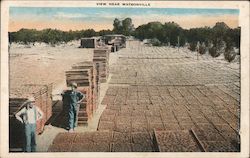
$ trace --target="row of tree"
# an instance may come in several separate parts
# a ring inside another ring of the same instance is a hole
[[[175,22],[168,22],[163,24],[159,22],[150,22],[146,24],[141,25],[136,28],[135,29],[131,18],[127,18],[120,20],[116,18],[113,22],[113,30],[103,30],[96,32],[95,30],[91,29],[76,31],[63,31],[55,29],[46,29],[42,30],[28,29],[22,29],[16,32],[9,32],[9,38],[10,42],[20,42],[26,44],[36,42],[43,42],[53,44],[64,42],[68,42],[72,40],[77,40],[81,38],[86,37],[100,36],[110,34],[122,34],[128,36],[133,36],[138,39],[142,40],[149,39],[153,45],[158,46],[164,45],[175,46],[173,47],[188,45],[191,51],[198,51],[201,55],[208,51],[212,57],[216,57],[223,53],[228,58],[227,60],[231,61],[235,57],[235,53],[232,53],[234,48],[240,48],[240,28],[231,28],[227,26],[224,22],[220,22],[216,23],[214,27],[206,27],[198,28],[184,29]]]
[[[111,34],[114,32],[110,30],[103,30],[96,32],[96,31],[92,29],[72,31],[73,30],[67,31],[63,31],[55,29],[46,29],[42,30],[30,29],[20,29],[19,31],[15,32],[10,32],[9,35],[9,41],[10,43],[15,42],[23,43],[25,44],[37,42],[44,42],[50,44],[54,44],[58,43],[65,42],[65,43],[73,40],[77,40],[81,38],[86,37],[100,36],[104,35]]]
[[[236,28],[231,28],[227,26],[224,22],[220,22],[216,23],[214,27],[208,27],[185,29],[181,28],[179,25],[173,22],[170,22],[163,24],[159,22],[150,22],[150,23],[142,25],[136,28],[132,34],[137,38],[141,40],[150,39],[151,44],[158,46],[162,45],[181,46],[188,45],[188,48],[192,51],[196,51],[201,54],[205,54],[207,52],[213,57],[217,57],[224,53],[225,60],[230,61],[234,60],[237,54],[240,54],[240,36],[241,32],[240,27]],[[239,50],[235,52],[235,48]]]
[[[210,28],[211,27],[195,28],[189,29],[189,30],[181,28],[177,23],[171,22],[170,22],[163,24],[159,22],[150,22],[150,23],[139,26],[134,32],[134,36],[139,39],[141,40],[146,39],[157,39],[163,44],[169,44],[173,46],[183,46],[187,43],[195,43],[199,42],[203,43],[204,42],[208,47],[209,43],[217,44],[219,40],[220,41],[225,41],[228,45],[232,45],[238,48],[239,48],[240,44],[240,28],[236,28],[232,29],[227,26],[224,22],[218,22],[214,27]]]
[[[124,20],[120,20],[116,18],[113,23],[113,30],[102,30],[98,31],[98,32],[93,29],[81,30],[71,31],[73,30],[67,31],[63,31],[55,29],[46,29],[42,30],[30,29],[20,29],[19,31],[15,32],[10,32],[9,35],[9,41],[10,43],[14,42],[18,42],[26,44],[30,43],[39,42],[44,42],[50,44],[54,44],[64,42],[68,42],[73,40],[77,40],[81,38],[86,37],[101,36],[109,34],[122,34],[128,36],[132,34],[134,30],[134,26],[132,23],[132,19],[130,18],[125,18]]]
[[[116,18],[113,23],[113,30],[103,30],[96,32],[95,30],[91,29],[76,31],[63,31],[55,29],[46,29],[42,30],[28,29],[22,29],[16,32],[9,32],[9,38],[10,42],[22,42],[26,44],[37,41],[38,42],[43,42],[53,44],[60,42],[66,42],[79,39],[85,37],[100,36],[108,34],[122,34],[128,36],[132,35],[141,40],[148,39],[154,39],[158,41],[158,44],[162,45],[169,44],[173,46],[183,46],[187,43],[193,44],[199,42],[204,43],[208,46],[210,42],[215,45],[220,41],[225,41],[229,45],[239,48],[240,44],[240,28],[236,28],[232,29],[228,27],[225,23],[219,22],[212,28],[208,27],[187,29],[184,29],[174,22],[168,22],[164,24],[157,22],[151,22],[147,24],[140,25],[135,29],[131,18],[125,18],[124,20],[120,20]]]

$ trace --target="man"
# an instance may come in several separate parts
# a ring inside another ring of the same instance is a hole
[[[25,134],[25,142],[24,151],[27,152],[35,152],[36,150],[36,121],[42,119],[43,117],[43,112],[34,104],[35,100],[34,97],[30,97],[26,103],[25,107],[15,114],[16,119],[20,121],[24,126]]]
[[[68,114],[69,132],[73,132],[77,126],[77,119],[79,107],[79,102],[80,104],[85,97],[81,92],[77,90],[77,83],[73,82],[72,84],[71,82],[71,90],[66,91],[62,93],[63,99],[63,104],[67,106]]]

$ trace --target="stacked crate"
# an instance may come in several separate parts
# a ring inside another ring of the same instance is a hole
[[[80,106],[78,114],[78,125],[84,125],[88,124],[88,119],[92,118],[93,112],[93,99],[92,90],[93,84],[92,86],[93,80],[93,64],[89,62],[85,62],[83,63],[79,63],[75,65],[73,65],[71,70],[67,71],[66,72],[66,81],[68,88],[72,82],[76,82],[78,85],[78,90],[82,92],[86,96],[85,100],[81,103],[80,102]]]
[[[72,67],[72,68],[76,68],[80,69],[87,68],[91,68],[92,70],[92,74],[91,85],[90,90],[91,88],[91,93],[92,99],[91,97],[92,105],[92,112],[94,112],[97,108],[98,100],[99,94],[98,96],[99,86],[99,80],[97,72],[97,68],[95,64],[92,63],[94,62],[82,62],[77,64],[73,66]]]
[[[103,47],[101,48],[95,49],[93,53],[93,64],[94,70],[95,70],[93,75],[95,76],[94,83],[94,100],[98,103],[95,105],[98,105],[99,101],[100,91],[100,83],[102,83],[106,82],[109,75],[109,55],[111,51],[111,48],[109,47]],[[99,107],[95,107],[97,108]]]
[[[51,84],[44,86],[38,91],[34,93],[33,94],[33,95],[35,99],[35,105],[37,106],[43,111],[44,115],[42,119],[37,121],[37,125],[36,130],[37,128],[37,133],[42,133],[43,130],[46,123],[52,115],[52,84]]]
[[[93,64],[93,107],[94,111],[98,108],[99,98],[100,94],[99,96],[100,91],[99,80],[99,75],[97,70],[98,68],[96,64]]]
[[[99,49],[95,49],[94,52],[93,61],[97,68],[97,71],[100,82],[103,83],[107,81],[109,74],[109,56],[110,50],[106,48],[101,48]]]
[[[41,109],[44,115],[42,119],[37,121],[36,124],[37,128],[36,129],[36,133],[38,134],[42,133],[46,122],[49,120],[52,114],[52,89],[53,85],[52,84],[44,85],[35,85],[29,84],[31,85],[26,85],[18,87],[20,88],[18,89],[22,91],[27,93],[19,96],[17,95],[16,94],[14,98],[11,94],[9,101],[9,131],[10,145],[10,149],[22,148],[24,139],[23,138],[23,125],[15,118],[15,114],[23,108],[24,108],[28,100],[28,96],[33,96],[35,99],[35,105]]]
[[[66,72],[66,81],[68,88],[72,82],[76,82],[78,85],[78,90],[85,94],[86,94],[86,101],[80,103],[80,108],[78,114],[78,125],[86,125],[88,124],[88,120],[92,118],[94,112],[96,111],[98,103],[100,90],[100,82],[106,82],[109,72],[109,65],[108,67],[110,49],[108,48],[99,48],[94,50],[93,61],[94,62],[81,62],[74,65],[73,65],[71,70],[67,71]]]

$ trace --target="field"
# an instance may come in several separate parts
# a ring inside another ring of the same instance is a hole
[[[56,93],[66,87],[65,71],[70,69],[72,65],[78,62],[85,61],[91,61],[93,57],[93,49],[79,49],[80,41],[75,41],[70,43],[53,47],[43,44],[36,43],[36,45],[28,47],[23,45],[13,44],[10,49],[10,54],[9,56],[10,60],[9,64],[10,68],[10,97],[25,97],[30,94],[34,90],[29,89],[29,85],[39,85],[44,84],[53,83],[54,87],[53,93]],[[30,88],[34,88],[34,86],[30,86]]]
[[[139,43],[131,42],[130,47],[119,52],[118,56],[118,60],[111,68],[113,75],[109,83],[110,85],[104,98],[102,103],[108,105],[101,117],[98,128],[99,132],[105,130],[119,132],[132,138],[138,132],[151,137],[148,141],[144,141],[140,144],[145,147],[144,151],[166,151],[170,152],[187,151],[239,151],[240,138],[238,134],[239,130],[240,116],[240,82],[239,63],[227,63],[220,58],[214,59],[206,55],[198,57],[193,54],[184,48],[180,49],[165,47],[147,47],[143,46]],[[137,142],[132,139],[128,143],[128,147],[124,144],[120,147],[122,151],[142,151],[144,150],[136,147]],[[118,147],[113,144],[111,151]],[[147,149],[149,144],[151,144],[151,148]],[[192,135],[197,142],[192,140]],[[191,131],[191,134],[187,134]]]
[[[240,66],[239,62],[229,63],[222,58],[224,57],[214,58],[208,55],[199,56],[194,52],[190,52],[187,48],[153,47],[146,46],[137,41],[127,41],[127,47],[117,52],[110,55],[110,79],[108,80],[106,93],[101,89],[105,95],[99,107],[105,107],[101,115],[97,126],[97,130],[93,132],[84,132],[80,130],[73,134],[66,133],[62,130],[56,130],[57,133],[49,133],[56,131],[50,126],[38,139],[38,146],[42,144],[45,138],[53,140],[52,144],[48,144],[42,149],[52,151],[164,151],[172,151],[176,152],[187,151],[240,151],[239,125],[240,121]],[[91,61],[93,50],[89,49],[78,49],[76,44],[53,47],[37,46],[29,48],[20,48],[14,47],[10,49],[10,96],[19,96],[25,94],[21,87],[30,84],[54,83],[55,87],[55,91],[61,91],[65,86],[65,78],[64,71],[70,68],[70,66],[78,62],[87,61]]]

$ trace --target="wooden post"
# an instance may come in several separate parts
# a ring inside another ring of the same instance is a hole
[[[199,47],[200,47],[199,42],[197,42],[197,46],[196,47],[198,48],[197,51],[197,59],[198,61],[199,53],[198,55],[199,51]]]
[[[179,36],[177,37],[178,43],[178,53],[179,51],[179,47],[180,45],[179,40]]]

